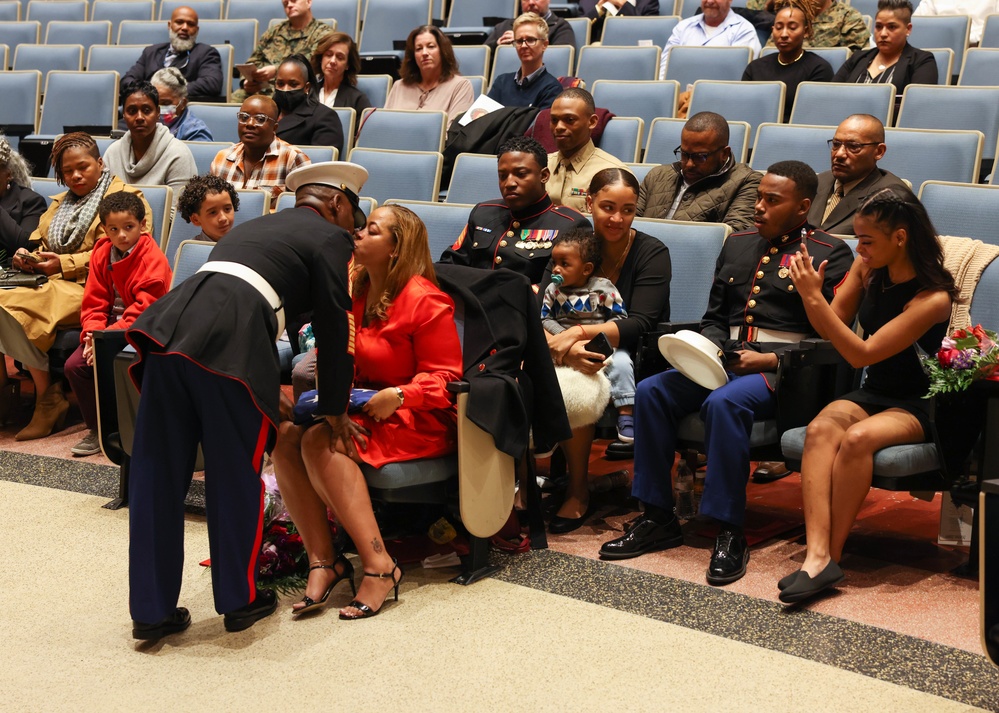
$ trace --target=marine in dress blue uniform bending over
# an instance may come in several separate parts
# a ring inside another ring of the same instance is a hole
[[[219,241],[203,268],[144,312],[127,334],[140,355],[130,374],[141,390],[131,465],[129,575],[133,638],[147,640],[182,631],[191,624],[187,608],[177,607],[183,568],[184,499],[192,474],[199,442],[205,459],[206,506],[215,607],[229,632],[243,630],[275,610],[276,593],[256,586],[257,561],[263,528],[263,484],[259,477],[264,451],[272,444],[277,424],[285,414],[290,419],[291,403],[280,403],[280,372],[275,341],[284,329],[284,316],[313,310],[313,327],[318,345],[319,405],[316,413],[326,416],[335,436],[348,447],[357,428],[345,417],[353,367],[353,335],[346,268],[353,249],[351,231],[365,220],[356,196],[368,173],[354,164],[332,162],[304,167],[288,175],[288,185],[296,189],[296,206],[237,226]]]

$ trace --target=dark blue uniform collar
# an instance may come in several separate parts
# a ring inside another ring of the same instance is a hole
[[[792,243],[800,243],[803,236],[802,230],[806,237],[815,229],[804,220],[803,222],[791,230],[776,238],[767,241],[774,246],[786,246]]]
[[[546,192],[541,199],[535,203],[518,210],[511,210],[511,215],[516,219],[522,221],[534,217],[550,210],[553,205],[549,196]]]

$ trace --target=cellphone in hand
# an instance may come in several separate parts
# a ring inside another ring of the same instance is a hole
[[[585,349],[590,352],[602,354],[605,359],[611,356],[613,352],[613,348],[608,339],[604,333],[600,333],[585,345]]]
[[[26,260],[37,264],[42,262],[43,258],[39,255],[35,253],[22,253],[21,257]]]

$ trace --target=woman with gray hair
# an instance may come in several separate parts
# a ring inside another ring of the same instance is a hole
[[[10,144],[4,135],[0,132],[0,250],[2,254],[0,261],[7,264],[17,249],[27,247],[31,233],[37,228],[40,216],[46,211],[47,203],[44,197],[31,190],[30,169],[24,159]]]
[[[188,82],[177,67],[165,67],[154,73],[150,81],[159,94],[159,109],[160,121],[169,128],[171,134],[180,141],[214,141],[213,137],[207,125],[188,109]]]

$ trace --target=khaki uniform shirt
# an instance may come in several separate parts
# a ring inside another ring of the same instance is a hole
[[[587,212],[586,204],[587,190],[594,175],[605,168],[626,168],[624,164],[611,154],[595,147],[591,140],[570,159],[564,160],[559,152],[548,154],[548,167],[551,174],[548,184],[548,193],[554,204],[566,206],[582,213]]]

